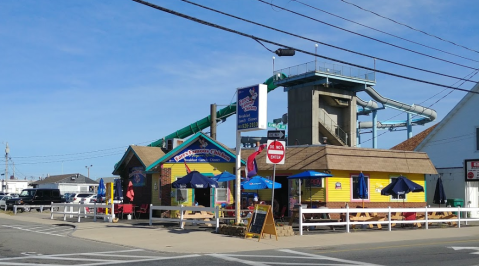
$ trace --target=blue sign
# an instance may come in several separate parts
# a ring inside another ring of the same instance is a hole
[[[143,186],[145,186],[145,174],[144,167],[132,167],[131,169],[130,167],[129,179],[131,180],[134,187]]]
[[[267,94],[267,87],[263,84],[259,84],[251,87],[241,88],[237,90],[237,131],[248,131],[266,129],[267,125],[266,122]]]
[[[175,156],[168,160],[168,162],[174,162],[199,163],[208,162],[212,163],[219,162],[233,162],[236,160],[225,152],[220,149],[215,145],[209,142],[205,138],[200,137],[197,141],[191,144],[191,145],[177,153]]]

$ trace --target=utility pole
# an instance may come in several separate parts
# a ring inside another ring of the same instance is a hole
[[[86,166],[84,167],[88,169],[88,178],[90,178],[90,168],[94,165],[89,165],[91,166]]]
[[[8,157],[9,159],[8,155],[10,151],[9,149],[8,142],[6,143],[5,154],[5,192],[9,193],[8,192]]]
[[[210,124],[210,137],[214,140],[216,140],[217,126],[217,113],[216,108],[217,110],[217,105],[215,104],[211,104],[210,109],[210,115],[211,119]]]

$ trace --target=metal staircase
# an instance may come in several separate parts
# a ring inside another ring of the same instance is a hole
[[[338,126],[336,122],[331,118],[327,112],[322,109],[320,109],[318,120],[319,120],[319,129],[322,134],[323,132],[323,135],[327,136],[330,143],[328,144],[348,146],[348,134]]]

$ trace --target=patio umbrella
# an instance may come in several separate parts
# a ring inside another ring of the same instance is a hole
[[[304,179],[312,179],[328,177],[332,177],[333,175],[325,173],[313,171],[312,170],[308,170],[295,175],[293,175],[286,178],[289,179],[299,179],[299,204],[301,204],[301,180]],[[310,184],[310,203],[312,207],[312,198],[311,185],[311,181]]]
[[[410,180],[403,176],[400,176],[391,182],[391,183],[381,190],[381,195],[393,195],[399,197],[400,195],[404,195],[410,192],[424,192],[424,188],[420,185]],[[403,205],[404,203],[404,196],[403,198]]]
[[[266,178],[259,176],[255,176],[250,179],[250,180],[242,182],[241,185],[243,189],[248,190],[271,189],[272,189],[273,185],[272,181]],[[275,189],[279,189],[281,188],[281,184],[276,182],[274,182],[274,187]]]
[[[362,199],[362,206],[364,209],[364,199],[367,198],[368,198],[368,190],[367,185],[364,174],[361,172],[358,177],[358,197]]]
[[[213,179],[218,182],[225,182],[237,179],[235,175],[228,172],[229,171],[224,171],[224,172],[220,174],[213,177],[212,179]]]
[[[191,171],[190,173],[172,183],[172,187],[175,188],[216,188],[218,187],[218,183],[214,180],[203,175],[197,171]]]
[[[433,199],[433,203],[435,204],[439,204],[439,208],[441,204],[442,203],[446,203],[446,196],[443,185],[442,180],[442,178],[438,178],[436,185],[435,191]]]
[[[134,198],[134,194],[133,185],[131,181],[130,180],[127,188],[126,197],[128,197],[130,201],[131,202],[132,202]]]
[[[106,188],[103,180],[101,177],[99,184],[97,194],[97,201],[102,202],[103,198],[104,197],[105,197],[106,192]]]
[[[114,186],[114,200],[118,200],[123,201],[123,192],[122,188],[121,179],[115,179]]]

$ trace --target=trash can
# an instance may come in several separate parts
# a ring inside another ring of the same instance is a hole
[[[453,199],[447,199],[446,203],[449,207],[449,205],[452,207],[456,207],[461,206],[459,207],[464,207],[464,201],[463,199],[455,198]]]

